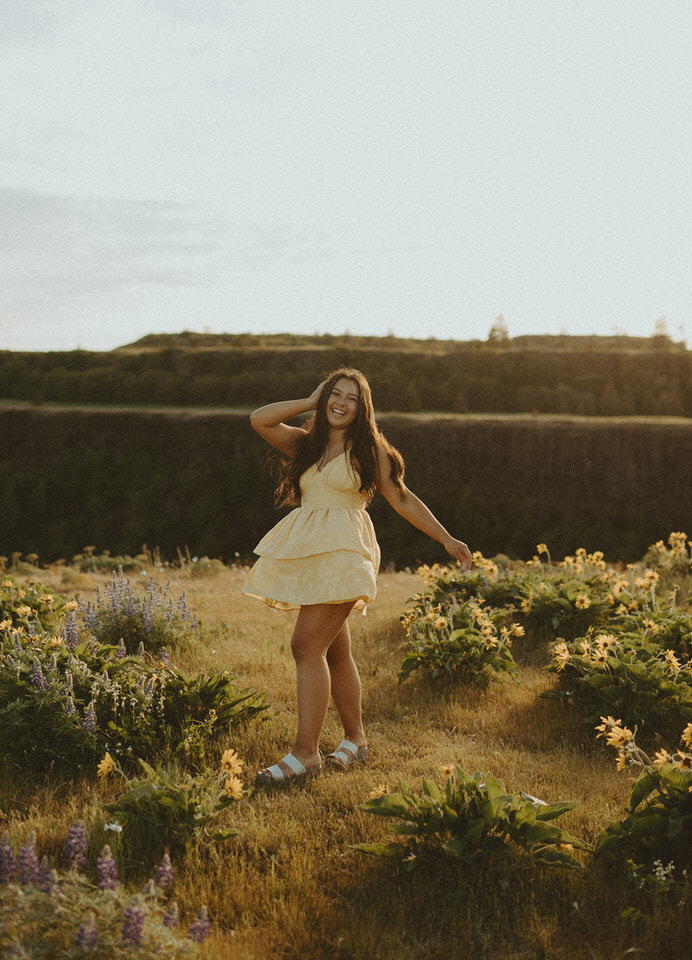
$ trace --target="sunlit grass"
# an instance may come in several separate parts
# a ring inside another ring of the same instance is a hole
[[[619,920],[624,894],[618,878],[538,867],[524,859],[463,867],[446,863],[432,871],[395,877],[388,865],[351,850],[352,844],[389,839],[386,823],[357,809],[379,787],[395,788],[399,778],[417,790],[422,775],[443,782],[437,768],[454,762],[467,771],[491,771],[511,792],[525,791],[548,801],[575,800],[578,805],[560,821],[565,830],[592,843],[607,823],[622,814],[630,784],[603,749],[586,739],[574,713],[557,703],[536,698],[555,682],[539,665],[519,665],[519,682],[503,681],[484,693],[459,687],[442,693],[422,678],[397,683],[405,636],[399,618],[408,597],[420,590],[423,582],[413,573],[381,574],[377,598],[365,616],[351,615],[355,656],[361,670],[370,754],[368,765],[347,772],[333,771],[304,787],[254,793],[225,812],[224,825],[237,827],[240,835],[223,843],[195,841],[177,867],[176,896],[187,923],[205,902],[216,927],[204,955],[222,960],[285,958],[374,960],[464,957],[616,960],[634,945],[653,960],[663,937],[667,956],[683,959],[689,929],[674,910],[659,909],[646,930],[634,936]],[[290,746],[295,719],[294,670],[289,647],[294,615],[279,613],[241,595],[244,572],[240,567],[196,578],[181,570],[148,570],[139,576],[143,588],[152,572],[163,586],[169,577],[174,595],[186,591],[187,602],[203,624],[201,638],[174,658],[187,671],[227,669],[242,684],[267,693],[270,709],[265,723],[252,724],[218,750],[232,745],[245,760],[248,773],[277,760]],[[118,781],[95,782],[91,770],[82,779],[64,780],[56,769],[37,783],[0,776],[0,822],[21,837],[35,829],[40,850],[58,860],[70,825],[80,816],[92,825],[100,822],[99,806],[118,794]],[[77,589],[86,600],[108,577],[67,574],[56,568],[40,573],[55,588]],[[329,712],[321,749],[331,750],[342,737],[335,714]],[[141,882],[141,866],[127,865],[133,885]],[[102,831],[92,832],[92,854],[105,841]]]

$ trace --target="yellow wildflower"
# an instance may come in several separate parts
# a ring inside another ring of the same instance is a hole
[[[435,620],[433,625],[436,630],[441,630],[445,629],[448,625],[447,621],[445,617],[439,616]]]
[[[623,748],[619,748],[616,760],[616,769],[621,772],[626,766],[627,762],[627,758],[625,752]]]
[[[627,607],[622,603],[620,603],[616,610],[616,614],[620,616],[627,615],[628,611]]]
[[[48,605],[52,603],[54,599],[53,595],[47,594],[45,595],[44,595],[39,598],[41,603],[44,603]]]
[[[384,783],[380,783],[376,788],[371,791],[369,795],[371,799],[375,799],[380,797],[384,795],[388,792],[388,786]]]
[[[105,778],[114,768],[114,763],[113,759],[107,750],[103,758],[99,763],[97,767],[97,773],[100,778]]]
[[[225,792],[228,797],[235,800],[241,799],[243,794],[243,787],[242,780],[237,776],[232,774],[227,777],[225,785]]]
[[[5,579],[2,584],[4,588],[9,588],[13,586],[13,581],[9,579]]]
[[[237,776],[241,774],[244,765],[237,752],[232,749],[227,749],[223,754],[221,758],[221,768],[231,774]]]
[[[576,597],[575,604],[577,609],[587,609],[591,606],[591,601],[589,597],[585,594],[581,594]]]
[[[59,646],[63,644],[63,640],[62,638],[57,636],[52,636],[50,642],[52,646]]]
[[[559,641],[553,649],[553,654],[556,661],[556,665],[558,672],[562,670],[569,663],[571,656],[568,646],[565,641]]]
[[[514,636],[520,637],[525,635],[525,630],[523,626],[519,624],[513,623],[511,627],[510,633]]]
[[[667,665],[673,667],[674,670],[679,671],[681,667],[681,665],[673,650],[668,649],[664,651],[664,655]]]
[[[690,722],[685,727],[681,736],[681,742],[687,746],[692,748],[692,722]]]
[[[661,749],[655,753],[653,762],[655,766],[661,766],[672,761],[672,757],[669,752],[665,749]]]
[[[531,598],[523,598],[520,605],[523,612],[528,614],[531,610],[532,604]]]
[[[546,544],[544,543],[539,543],[536,547],[537,552],[540,556],[540,554],[548,553],[548,549]]]
[[[17,608],[17,614],[22,617],[27,617],[32,611],[31,607],[27,605],[23,605]]]
[[[594,662],[600,665],[605,665],[608,659],[606,650],[601,649],[596,651],[593,658]]]
[[[613,593],[612,592],[608,592],[606,596],[607,601],[609,605],[613,605],[615,602],[615,598]]]
[[[654,634],[659,632],[659,628],[657,624],[651,619],[645,619],[641,622],[646,630]]]
[[[453,764],[449,764],[447,765],[443,765],[438,768],[440,773],[444,776],[449,777],[455,774],[455,769]]]
[[[597,737],[604,736],[608,729],[621,724],[621,719],[615,719],[611,716],[605,717],[601,716],[602,723],[596,726],[595,729],[600,731]]]
[[[7,619],[0,622],[0,630],[5,630],[9,629],[12,625],[12,621],[9,619]]]
[[[687,770],[692,770],[692,755],[678,750],[675,761],[675,766],[680,769]]]
[[[77,600],[69,600],[65,605],[65,611],[73,611],[77,609],[79,605]]]

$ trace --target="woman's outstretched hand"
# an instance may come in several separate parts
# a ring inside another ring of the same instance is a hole
[[[472,556],[469,547],[463,542],[450,537],[444,544],[445,548],[452,557],[454,557],[465,571],[469,571],[472,566]]]

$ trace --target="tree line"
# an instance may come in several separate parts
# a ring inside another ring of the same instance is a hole
[[[692,352],[649,338],[647,347],[615,349],[612,341],[635,338],[602,338],[607,344],[599,347],[596,338],[533,338],[542,345],[532,346],[532,338],[518,338],[508,344],[444,341],[398,341],[394,338],[330,338],[293,338],[296,342],[238,335],[233,345],[208,346],[207,336],[181,335],[147,338],[130,348],[108,352],[75,351],[38,353],[0,352],[0,399],[65,404],[185,406],[248,408],[276,399],[306,395],[328,371],[343,364],[356,366],[370,378],[377,411],[484,413],[559,413],[595,416],[692,416]]]

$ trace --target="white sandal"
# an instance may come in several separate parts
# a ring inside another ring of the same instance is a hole
[[[318,776],[321,772],[321,762],[316,765],[307,768],[292,753],[288,753],[280,760],[294,772],[287,776],[278,763],[258,771],[255,781],[257,785],[274,785],[296,781],[306,780]]]
[[[353,764],[365,762],[368,756],[368,746],[358,747],[350,740],[343,740],[339,745],[336,750],[326,756],[325,760],[330,763],[345,769]]]

